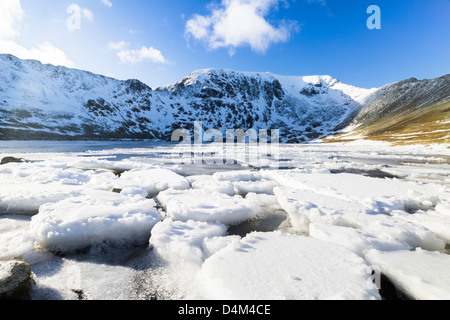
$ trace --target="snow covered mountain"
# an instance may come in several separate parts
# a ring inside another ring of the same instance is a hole
[[[196,71],[173,86],[168,86],[161,91],[166,100],[171,101],[170,106],[175,105],[174,117],[183,128],[189,126],[193,119],[201,120],[206,128],[231,129],[280,129],[284,141],[295,142],[305,141],[328,135],[342,124],[350,119],[353,113],[360,110],[363,99],[369,94],[370,90],[356,88],[342,83],[328,76],[294,77],[279,76],[268,73],[249,73],[224,70],[209,69]]]
[[[425,104],[421,101],[428,99],[432,102],[448,101],[448,78],[437,79],[424,86],[420,81],[408,81],[376,89],[363,89],[344,84],[329,76],[290,77],[264,73],[239,72],[230,70],[208,69],[196,71],[174,85],[153,89],[138,80],[122,81],[84,71],[42,64],[37,61],[19,59],[11,55],[0,55],[0,139],[111,139],[115,138],[156,139],[168,140],[174,130],[182,128],[192,130],[195,121],[202,121],[205,130],[215,128],[224,132],[228,129],[279,129],[282,142],[303,142],[332,135],[352,124],[352,128],[375,123],[384,117],[391,118],[392,105],[397,105],[409,97],[416,87],[422,89],[413,103],[418,109]]]
[[[376,140],[388,141],[402,144],[414,142],[419,143],[450,143],[450,74],[434,79],[418,80],[413,78],[384,86],[372,94],[366,101],[362,109],[349,126],[345,129],[346,133],[332,138],[337,139],[341,138],[350,139],[356,136]]]
[[[269,73],[249,73],[210,69],[197,71],[175,84],[154,90],[138,80],[121,81],[83,71],[42,64],[36,61],[19,59],[10,55],[0,55],[0,133],[2,139],[89,138],[133,138],[168,139],[174,130],[179,128],[192,129],[194,121],[202,121],[205,129],[217,128],[224,132],[228,129],[280,129],[283,141],[296,142],[309,140],[328,135],[347,121],[361,108],[362,101],[371,91],[346,85],[328,76],[296,77],[277,76]]]
[[[121,81],[83,71],[48,65],[44,65],[37,61],[29,60],[21,60],[9,55],[0,55],[0,129],[3,139],[28,139],[78,137],[116,138],[140,134],[147,137],[155,137],[152,133],[152,126],[148,119],[140,117],[141,112],[150,113],[153,90],[137,80]]]

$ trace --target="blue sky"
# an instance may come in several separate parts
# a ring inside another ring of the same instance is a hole
[[[206,68],[221,68],[245,71],[270,72],[283,75],[329,75],[349,84],[361,87],[371,88],[412,77],[421,79],[438,77],[450,73],[450,0],[369,0],[206,0],[198,1],[176,0],[0,0],[0,53],[13,53],[22,58],[35,58],[47,63],[60,64],[123,79],[136,78],[155,88],[176,82],[195,70]],[[367,7],[377,5],[381,11],[381,29],[370,30],[367,26]]]

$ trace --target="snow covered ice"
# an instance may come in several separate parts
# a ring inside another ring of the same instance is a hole
[[[104,142],[93,151],[79,143],[67,143],[63,152],[52,150],[52,143],[40,142],[32,146],[18,142],[14,148],[0,145],[0,157],[12,156],[27,159],[27,162],[0,164],[0,261],[19,259],[30,263],[35,282],[32,299],[263,299],[384,299],[384,292],[375,286],[373,272],[381,272],[403,297],[414,299],[450,299],[450,190],[449,149],[444,146],[389,146],[383,143],[280,145],[280,161],[275,165],[267,164],[260,168],[245,163],[205,165],[186,162],[174,145],[137,142]]]
[[[257,203],[243,198],[237,195],[233,197],[224,194],[211,192],[206,190],[184,190],[178,191],[170,189],[160,193],[157,198],[170,218],[183,221],[191,220],[211,222],[218,221],[225,224],[230,225],[256,218],[263,213],[262,209]]]
[[[412,299],[427,300],[450,300],[450,271],[449,267],[450,261],[450,255],[437,252],[429,252],[418,249],[413,251],[384,252],[375,250],[369,251],[366,256],[369,262],[380,267],[381,271],[393,281],[394,285],[401,290]]]
[[[172,219],[166,219],[156,225],[152,231],[152,236],[150,240],[150,245],[164,258],[168,260],[177,261],[180,263],[184,263],[188,262],[200,264],[204,261],[206,256],[210,255],[211,249],[207,244],[211,242],[211,238],[220,237],[225,237],[227,230],[226,226],[220,223],[213,223],[201,222],[190,220],[185,222],[179,221],[172,221]]]
[[[42,248],[54,251],[67,251],[80,249],[99,242],[132,242],[141,243],[149,240],[151,228],[161,219],[161,215],[155,208],[155,202],[140,195],[132,197],[105,191],[96,191],[88,195],[66,199],[59,202],[46,204],[41,206],[38,214],[31,219],[30,231]]]
[[[271,233],[256,233],[250,234],[239,242],[231,244],[211,257],[203,264],[201,272],[207,292],[212,298],[222,300],[226,299],[249,300],[295,300],[306,299],[311,300],[380,299],[377,289],[367,285],[368,272],[369,268],[362,259],[346,248],[307,237],[277,232]]]

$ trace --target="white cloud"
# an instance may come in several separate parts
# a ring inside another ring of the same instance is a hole
[[[130,45],[130,43],[123,41],[119,41],[121,42],[110,42],[109,44],[109,48],[115,50],[122,50],[126,48]]]
[[[18,27],[25,16],[25,13],[22,8],[19,0],[0,0],[0,39],[8,39],[13,38],[19,35]]]
[[[34,59],[46,63],[70,67],[74,67],[74,63],[69,59],[63,51],[52,44],[45,41],[32,48],[28,48],[18,43],[16,39],[20,36],[20,27],[22,22],[26,15],[21,6],[20,0],[0,0],[0,53],[11,54],[23,59]]]
[[[112,2],[108,0],[101,0],[103,4],[111,8],[112,6]]]
[[[71,68],[75,67],[74,63],[69,59],[63,51],[55,46],[48,42],[44,42],[35,47],[29,48],[22,46],[11,40],[0,40],[0,53],[6,53],[11,54],[18,57],[22,59],[29,59],[38,60],[45,64],[49,64],[65,66]]]
[[[284,42],[288,40],[292,32],[297,29],[295,22],[281,21],[275,26],[268,22],[265,18],[272,10],[277,10],[280,2],[287,5],[285,1],[275,0],[222,0],[221,5],[214,7],[210,15],[206,16],[198,15],[194,15],[193,18],[187,21],[185,32],[187,36],[191,36],[199,40],[205,41],[210,49],[214,50],[220,48],[228,48],[231,55],[235,52],[236,48],[244,46],[250,46],[253,51],[262,53],[266,52],[270,45],[274,43]]]
[[[123,41],[118,42],[109,42],[109,48],[118,51],[117,54],[120,59],[123,63],[137,63],[148,60],[152,61],[154,63],[166,63],[168,62],[163,55],[160,50],[158,50],[152,47],[147,47],[143,46],[138,50],[128,49],[130,43]]]

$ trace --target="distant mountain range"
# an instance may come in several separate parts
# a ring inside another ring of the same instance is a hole
[[[143,139],[170,140],[173,131],[180,128],[192,130],[195,121],[201,121],[205,130],[214,128],[224,132],[228,129],[279,129],[281,142],[296,143],[322,139],[326,141],[337,141],[361,138],[405,142],[425,141],[450,142],[450,75],[431,80],[421,80],[411,79],[388,85],[378,89],[363,89],[344,84],[329,76],[280,76],[269,73],[254,73],[215,69],[197,70],[174,85],[153,89],[138,80],[122,81],[84,71],[48,65],[32,60],[22,60],[10,55],[0,55],[0,140],[69,139]]]

